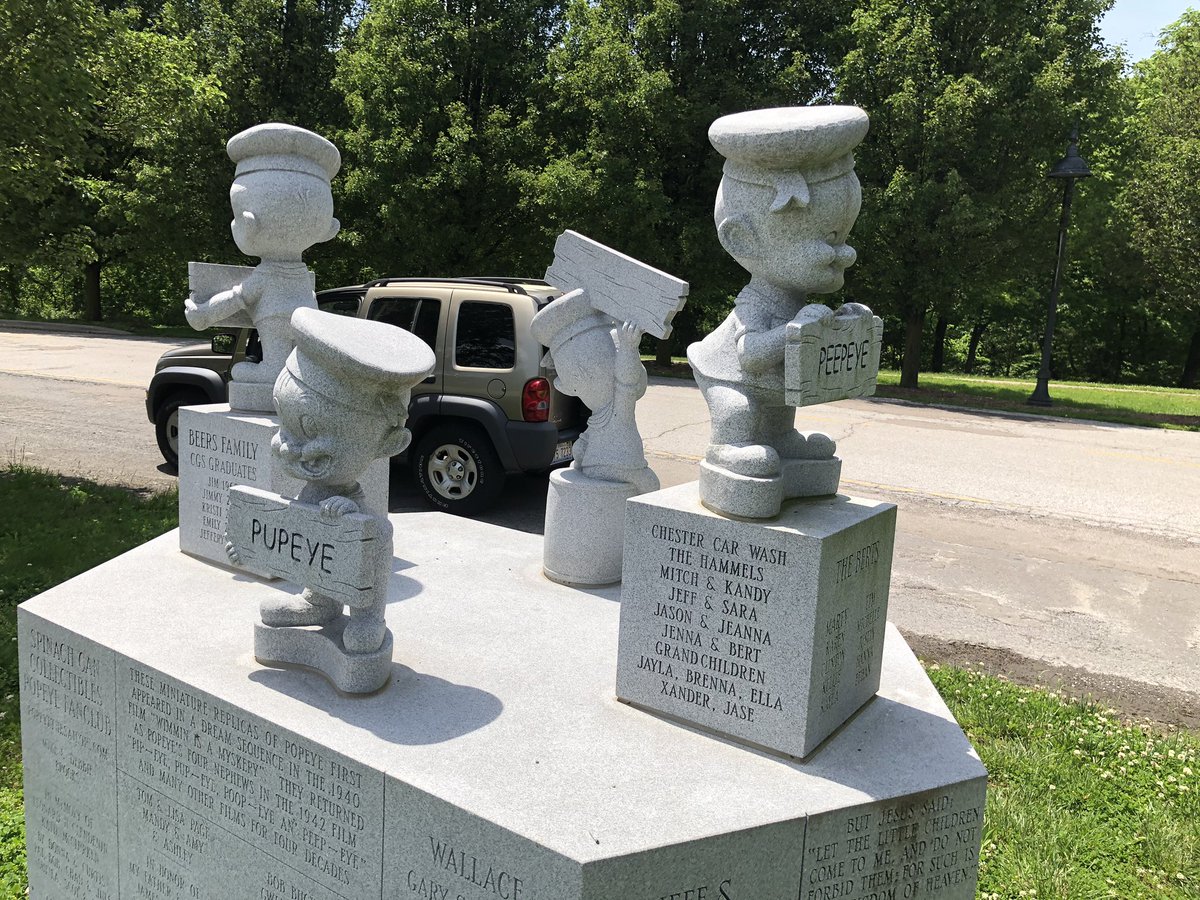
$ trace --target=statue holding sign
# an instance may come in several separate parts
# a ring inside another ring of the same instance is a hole
[[[289,323],[292,312],[301,307],[316,308],[314,275],[303,262],[302,253],[314,244],[332,239],[341,227],[334,216],[330,182],[340,167],[340,153],[331,142],[305,129],[281,123],[266,123],[249,128],[230,139],[226,149],[237,170],[229,195],[234,215],[231,225],[234,240],[241,252],[262,259],[256,268],[190,263],[189,272],[191,294],[184,305],[188,323],[200,330],[220,324],[236,327],[254,326],[258,331],[262,348],[262,361],[243,360],[233,366],[228,400],[234,409],[272,412],[271,391],[292,346]]]
[[[842,287],[844,270],[854,262],[856,253],[845,241],[861,206],[861,192],[851,151],[868,132],[868,116],[859,108],[831,106],[758,110],[722,117],[710,126],[709,139],[726,160],[713,214],[722,246],[752,275],[728,317],[708,337],[688,347],[688,358],[711,411],[712,435],[701,469],[700,488],[702,502],[719,513],[755,518],[775,516],[785,498],[836,493],[841,471],[834,441],[822,433],[795,430],[795,406],[872,392],[878,365],[878,321],[865,306],[850,303],[835,314],[822,304],[805,304],[809,294],[833,293]],[[866,327],[874,343],[864,349],[856,337],[856,387],[821,391],[820,399],[807,399],[799,383],[801,347],[813,346],[813,335],[836,320],[841,331],[851,319]]]
[[[554,259],[545,279],[568,292],[538,311],[531,323],[532,335],[548,349],[545,364],[555,372],[555,387],[563,393],[580,398],[591,412],[585,432],[574,442],[572,467],[551,473],[547,503],[543,570],[550,579],[568,584],[595,585],[620,581],[625,499],[659,489],[659,480],[647,464],[635,418],[636,403],[646,392],[647,378],[638,347],[644,331],[663,338],[671,333],[671,320],[687,300],[688,284],[575,232],[565,231],[556,242]]]
[[[271,446],[289,474],[307,483],[295,500],[251,487],[231,488],[228,534],[230,559],[251,572],[287,579],[305,587],[300,595],[280,592],[261,604],[262,624],[255,628],[255,656],[266,664],[303,664],[321,670],[343,691],[360,694],[381,688],[391,671],[391,637],[383,618],[392,557],[392,530],[385,511],[369,509],[358,480],[374,460],[402,453],[412,436],[405,426],[411,387],[431,373],[436,359],[426,344],[408,332],[383,323],[299,308],[291,318],[296,344],[273,390],[282,425]]]

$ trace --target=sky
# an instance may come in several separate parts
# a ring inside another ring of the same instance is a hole
[[[1104,39],[1110,43],[1125,45],[1133,63],[1145,58],[1154,52],[1159,32],[1166,26],[1174,22],[1190,6],[1200,5],[1196,1],[1182,0],[1117,0],[1101,22],[1101,29]]]

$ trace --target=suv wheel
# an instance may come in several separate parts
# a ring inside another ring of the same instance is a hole
[[[474,515],[489,507],[498,497],[503,488],[505,474],[490,442],[482,432],[469,426],[442,425],[434,428],[419,440],[413,459],[414,476],[429,502],[438,509],[458,515]]]
[[[169,464],[178,468],[178,409],[182,406],[202,404],[209,402],[203,394],[193,391],[174,393],[160,404],[156,414],[155,425],[156,438],[160,451]]]

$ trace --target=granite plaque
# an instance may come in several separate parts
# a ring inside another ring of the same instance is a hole
[[[628,503],[616,693],[622,700],[793,756],[804,757],[870,698],[878,688],[895,528],[895,506],[840,496],[789,502],[775,521],[753,523],[726,519],[700,505],[695,482],[633,499]]]
[[[883,325],[882,319],[867,311],[860,315],[834,315],[810,321],[789,323],[786,329],[786,341],[784,351],[784,375],[785,399],[788,405],[799,407],[851,398],[874,395],[879,370]]]
[[[386,520],[372,515],[357,513],[331,517],[322,514],[318,506],[284,498],[270,492],[236,485],[230,491],[227,534],[237,553],[241,567],[255,574],[283,579],[315,590],[346,603],[354,603],[377,586],[379,549],[388,539]]]

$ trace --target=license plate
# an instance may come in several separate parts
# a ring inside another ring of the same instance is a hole
[[[552,463],[560,462],[571,458],[573,453],[573,441],[568,440],[566,441],[561,441],[557,443],[552,461]]]

